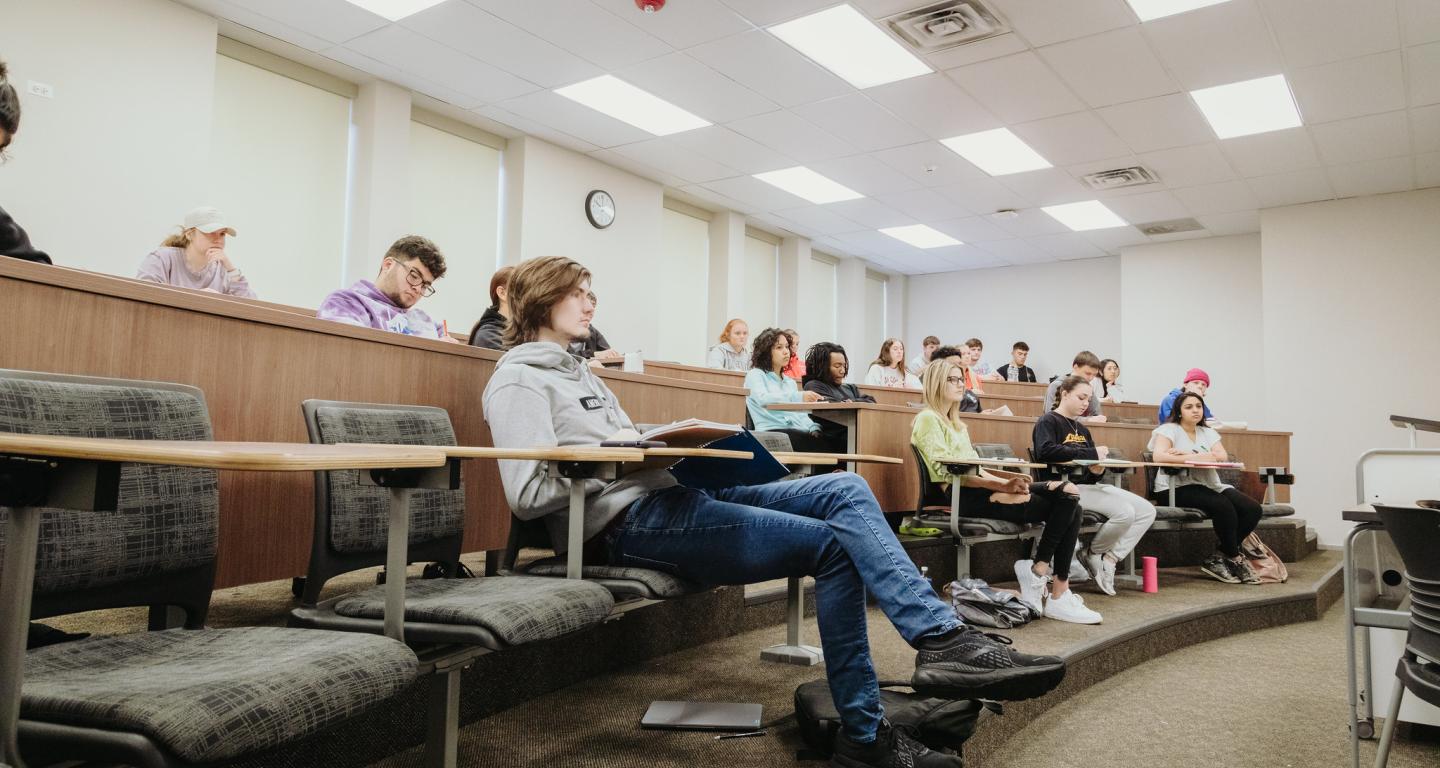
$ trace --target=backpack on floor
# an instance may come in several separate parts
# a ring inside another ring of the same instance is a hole
[[[1241,555],[1247,560],[1252,570],[1259,578],[1261,583],[1282,583],[1288,581],[1288,571],[1283,561],[1260,538],[1257,533],[1251,532],[1242,542],[1240,546]]]
[[[910,691],[909,682],[880,681],[880,698],[886,717],[893,726],[913,729],[917,739],[933,750],[959,755],[965,741],[974,733],[981,715],[987,711],[999,714],[1003,711],[1000,703],[977,700],[954,700],[923,696]],[[796,720],[802,737],[808,749],[797,754],[797,759],[828,759],[832,753],[834,741],[840,729],[840,720],[827,680],[821,679],[799,685],[794,694]]]
[[[1040,616],[1013,592],[992,588],[984,580],[971,578],[952,581],[944,589],[957,616],[968,625],[1007,629],[1021,626]]]

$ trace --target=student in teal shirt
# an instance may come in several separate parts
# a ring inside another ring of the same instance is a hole
[[[796,381],[781,375],[792,355],[788,336],[779,328],[767,328],[756,337],[752,347],[751,367],[745,378],[745,385],[749,391],[746,404],[755,431],[783,432],[789,436],[793,451],[804,452],[842,453],[845,449],[844,429],[824,431],[821,424],[803,412],[770,410],[766,406],[776,403],[814,403],[823,399],[817,393],[800,390]]]

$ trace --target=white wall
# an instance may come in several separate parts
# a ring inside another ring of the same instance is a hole
[[[0,168],[0,199],[37,245],[59,264],[132,277],[139,263],[206,194],[216,56],[216,20],[167,0],[56,0],[17,2],[7,0],[0,11],[0,53],[10,65],[10,77],[22,94],[22,126],[8,152],[14,158]],[[29,79],[54,86],[54,99],[39,99],[23,92]]]
[[[860,351],[867,360],[874,360],[886,338],[891,335],[888,331],[886,320],[887,285],[885,280],[873,273],[867,273],[865,280],[863,316],[865,320],[864,343]],[[863,377],[867,367],[852,362],[852,369],[858,368],[859,377]],[[908,360],[910,346],[906,344],[905,355]],[[857,353],[857,360],[863,356]],[[853,307],[846,311],[854,311]]]
[[[216,57],[212,137],[205,196],[193,204],[218,206],[238,233],[227,245],[227,253],[262,300],[313,308],[336,286],[343,271],[350,111],[350,99],[225,56]],[[275,130],[276,115],[284,115],[285,130]],[[180,224],[182,211],[173,216],[173,225]]]
[[[1435,392],[1440,376],[1440,321],[1435,294],[1440,272],[1440,188],[1266,210],[1262,212],[1262,250],[1266,412],[1270,421],[1292,431],[1291,462],[1298,479],[1293,491],[1294,504],[1327,543],[1338,544],[1350,526],[1339,519],[1339,509],[1355,502],[1354,467],[1358,455],[1371,448],[1407,446],[1405,434],[1387,423],[1390,413],[1440,418]],[[1422,447],[1440,447],[1433,434],[1424,439]]]
[[[772,243],[746,235],[744,241],[745,281],[746,289],[741,299],[741,316],[750,327],[752,336],[769,327],[776,327],[778,323],[777,301],[778,247]]]
[[[1075,353],[1087,349],[1102,357],[1120,354],[1120,258],[1107,258],[914,276],[908,280],[906,306],[907,353],[919,350],[921,339],[936,334],[945,344],[958,344],[973,336],[985,342],[985,360],[995,367],[1009,361],[1011,344],[1024,339],[1031,347],[1028,365],[1035,369],[1039,380],[1045,381],[1052,375],[1068,371]]]
[[[505,154],[523,152],[524,179],[520,213],[518,259],[561,254],[582,262],[595,274],[592,284],[599,300],[595,321],[615,349],[653,351],[659,343],[660,335],[656,301],[659,290],[691,291],[695,297],[704,296],[702,286],[659,286],[654,273],[662,257],[662,186],[579,154],[530,137],[510,141]],[[600,188],[610,193],[616,203],[616,219],[604,231],[591,226],[583,207],[589,192]],[[690,309],[703,319],[706,310],[703,302],[697,299]],[[506,200],[507,207],[517,201]]]
[[[433,318],[447,321],[452,334],[465,335],[487,307],[489,279],[498,266],[499,167],[500,151],[418,122],[410,123],[410,232],[426,236],[436,243],[446,258],[447,274],[436,284],[437,295],[424,300],[423,307]]]
[[[698,301],[699,288],[705,285],[709,269],[709,222],[667,208],[662,213],[662,246],[655,279],[655,285],[674,286],[680,289],[657,291],[654,301],[657,315],[666,318],[666,322],[658,323],[658,342],[654,350],[645,349],[646,357],[704,366],[706,350],[713,341],[702,302]]]
[[[797,329],[802,334],[802,346],[807,347],[819,341],[834,341],[838,339],[838,331],[836,314],[837,270],[835,263],[813,256],[801,263],[799,322]]]
[[[1120,348],[1111,354],[1121,364],[1121,381],[1128,399],[1157,404],[1169,390],[1180,384],[1185,372],[1194,366],[1210,374],[1212,385],[1206,402],[1222,420],[1247,421],[1253,426],[1267,427],[1263,367],[1264,355],[1260,235],[1256,234],[1148,244],[1121,249]]]

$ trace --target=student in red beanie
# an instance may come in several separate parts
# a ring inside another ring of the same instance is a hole
[[[1161,403],[1158,412],[1158,423],[1166,423],[1177,397],[1184,392],[1191,392],[1200,395],[1202,399],[1206,397],[1210,383],[1210,377],[1205,371],[1199,368],[1190,368],[1183,377],[1182,386],[1171,390]],[[1204,409],[1204,421],[1208,422],[1214,418],[1207,404]]]

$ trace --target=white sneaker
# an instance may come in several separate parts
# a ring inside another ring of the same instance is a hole
[[[1033,560],[1028,560],[1015,561],[1014,567],[1021,594],[1021,601],[1034,610],[1037,615],[1043,615],[1044,610],[1042,601],[1048,578],[1033,573]]]
[[[1101,614],[1086,607],[1081,597],[1069,589],[1059,597],[1052,597],[1046,602],[1043,615],[1048,618],[1079,624],[1099,624],[1102,620]]]
[[[1087,569],[1093,574],[1096,585],[1103,593],[1112,596],[1116,594],[1114,584],[1115,566],[1110,560],[1102,555],[1086,551],[1085,560]]]

